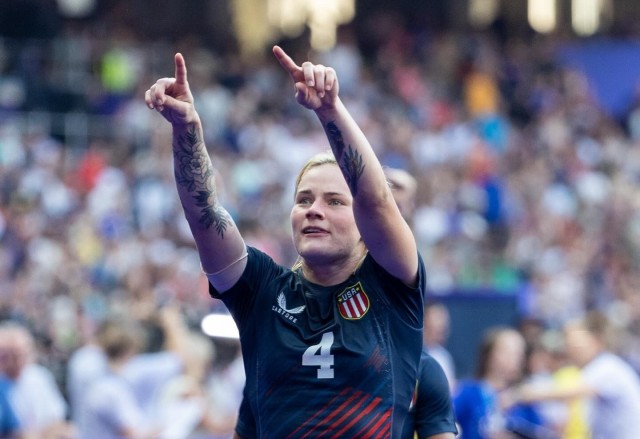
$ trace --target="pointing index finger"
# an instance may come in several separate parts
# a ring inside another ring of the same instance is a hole
[[[283,49],[276,45],[273,48],[273,52],[280,64],[290,75],[294,80],[299,80],[302,73],[302,68],[293,61],[290,56],[285,53]]]
[[[177,84],[185,84],[187,81],[187,74],[186,63],[182,54],[180,53],[176,53],[175,58],[175,79]]]

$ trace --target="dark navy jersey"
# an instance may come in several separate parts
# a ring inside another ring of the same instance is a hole
[[[244,400],[253,431],[249,437],[272,438],[400,438],[416,384],[422,341],[424,266],[420,257],[417,288],[410,288],[389,274],[368,255],[362,264],[348,280],[336,286],[324,287],[306,281],[300,272],[278,265],[267,255],[254,248],[248,247],[248,266],[235,286],[220,295],[210,286],[211,295],[223,301],[238,325],[246,374]]]
[[[440,364],[424,350],[420,360],[419,378],[415,400],[408,419],[404,427],[403,439],[411,439],[415,437],[422,439],[438,434],[449,432],[457,434],[454,412],[448,380]]]

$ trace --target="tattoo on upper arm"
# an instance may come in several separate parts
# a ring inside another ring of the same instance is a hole
[[[214,227],[217,232],[222,238],[230,222],[228,214],[224,208],[218,204],[217,198],[214,173],[204,144],[199,138],[195,128],[191,128],[188,132],[177,137],[174,147],[175,174],[176,182],[190,193],[194,193],[195,205],[201,208],[200,223],[206,228]]]
[[[365,166],[362,157],[358,151],[350,145],[346,149],[342,134],[340,130],[334,122],[328,122],[325,129],[332,149],[352,194],[355,196],[358,190],[358,182],[363,173]]]

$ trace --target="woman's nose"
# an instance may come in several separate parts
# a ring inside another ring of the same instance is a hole
[[[315,200],[307,210],[306,214],[307,218],[312,217],[323,217],[324,213],[323,212],[323,208],[320,200]]]

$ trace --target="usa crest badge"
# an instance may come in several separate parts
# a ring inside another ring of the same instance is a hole
[[[338,308],[342,317],[348,320],[357,320],[362,318],[368,311],[370,307],[370,300],[364,291],[360,282],[347,288],[337,295]]]

